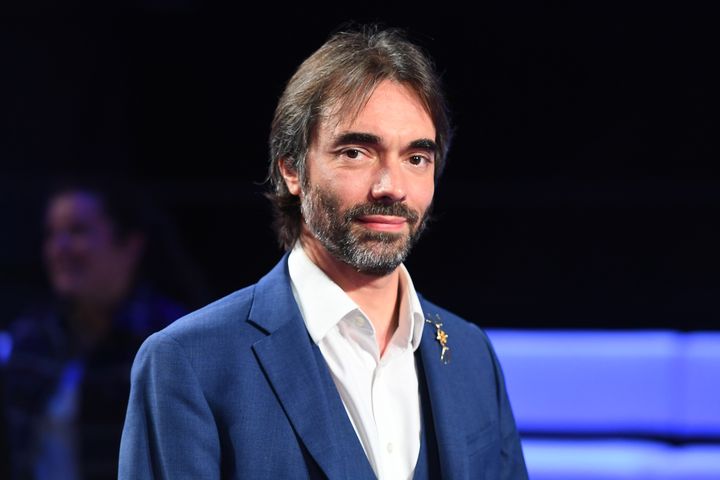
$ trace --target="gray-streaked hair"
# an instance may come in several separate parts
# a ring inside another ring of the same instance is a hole
[[[340,119],[348,115],[357,115],[382,80],[391,80],[404,84],[414,92],[427,110],[434,124],[438,149],[435,162],[435,180],[437,181],[443,169],[452,134],[448,110],[439,75],[430,59],[419,47],[408,40],[403,32],[397,29],[382,29],[374,24],[349,31],[342,31],[333,35],[316,51],[302,63],[287,84],[275,111],[269,139],[270,163],[268,176],[272,189],[267,195],[273,206],[276,231],[280,245],[286,249],[291,249],[300,234],[302,222],[299,198],[288,191],[278,164],[282,161],[297,172],[301,185],[306,186],[306,153],[321,118],[333,117]]]

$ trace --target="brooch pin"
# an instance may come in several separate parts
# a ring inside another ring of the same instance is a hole
[[[426,323],[429,323],[434,325],[436,329],[436,339],[439,343],[442,349],[441,351],[440,360],[443,364],[448,364],[450,361],[450,348],[451,347],[447,346],[448,334],[441,328],[443,324],[440,321],[440,317],[438,314],[435,315],[436,321],[433,321],[427,318],[425,319]]]

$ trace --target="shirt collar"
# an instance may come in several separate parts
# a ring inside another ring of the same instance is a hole
[[[352,299],[316,265],[310,259],[298,241],[288,257],[288,267],[293,294],[298,305],[309,333],[314,342],[318,344],[334,326],[349,314],[355,312],[364,313]],[[401,336],[397,338],[405,344],[410,343],[413,350],[418,349],[425,321],[420,302],[407,269],[401,263],[400,268],[400,291],[403,296],[400,307],[398,332]]]

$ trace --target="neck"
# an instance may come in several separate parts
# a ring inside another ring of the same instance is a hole
[[[103,340],[108,334],[112,325],[114,309],[109,306],[104,306],[82,303],[77,303],[71,311],[68,318],[70,327],[73,335],[78,343],[85,349],[92,349]]]
[[[400,298],[400,271],[396,269],[386,275],[381,276],[368,274],[358,271],[353,267],[337,259],[331,254],[313,237],[306,233],[301,239],[304,250],[310,259],[356,303],[368,316],[376,332],[376,340],[382,356],[398,325]]]

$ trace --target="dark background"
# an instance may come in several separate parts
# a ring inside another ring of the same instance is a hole
[[[461,7],[445,2],[430,5],[371,2],[329,5],[298,3],[294,5],[166,1],[146,2],[12,2],[0,8],[0,294],[0,326],[21,312],[45,286],[40,254],[43,196],[54,178],[72,172],[117,174],[152,192],[154,201],[168,213],[176,235],[208,287],[196,305],[255,282],[281,255],[270,227],[270,209],[262,195],[267,159],[266,140],[275,103],[292,71],[345,20],[376,21],[405,28],[434,58],[444,77],[458,133],[436,196],[436,220],[407,263],[417,288],[430,299],[488,327],[718,329],[720,314],[720,217],[720,175],[717,170],[717,109],[710,101],[719,82],[711,75],[717,63],[717,26],[710,12],[686,4],[582,2],[570,5],[550,2],[493,2]]]

